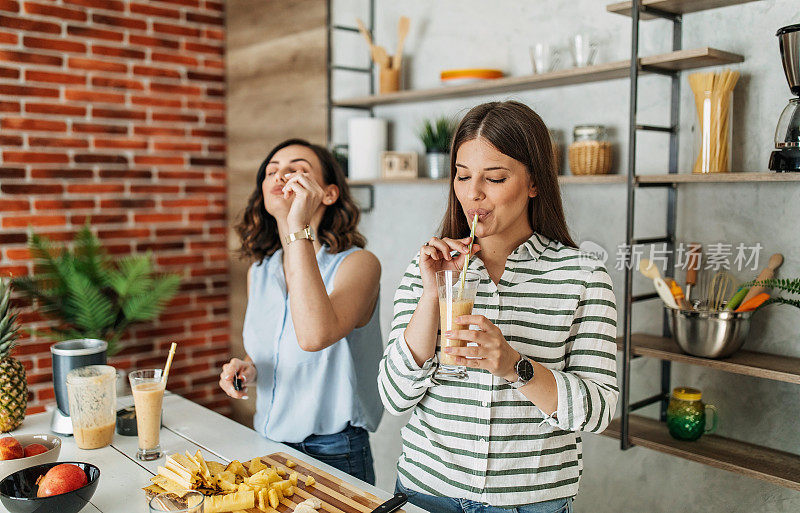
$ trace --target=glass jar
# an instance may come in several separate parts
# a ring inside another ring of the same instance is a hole
[[[693,388],[683,387],[674,388],[667,410],[667,426],[670,434],[674,439],[690,441],[696,440],[704,434],[713,432],[717,426],[718,420],[717,409],[712,405],[701,402],[701,391]],[[706,410],[710,410],[713,414],[713,419],[710,427],[706,429]]]
[[[587,141],[605,141],[607,137],[607,130],[605,126],[599,125],[579,125],[574,127],[573,132],[573,138],[574,142]]]

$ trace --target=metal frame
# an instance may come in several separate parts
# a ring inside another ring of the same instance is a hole
[[[626,261],[624,284],[623,333],[623,354],[621,400],[622,405],[620,445],[623,451],[633,446],[630,440],[629,419],[631,412],[660,402],[660,417],[664,422],[671,385],[671,361],[661,361],[661,392],[633,403],[630,403],[631,361],[635,358],[632,353],[632,303],[658,298],[656,293],[634,295],[632,291],[633,274],[632,249],[634,244],[647,244],[666,243],[668,252],[666,276],[674,275],[674,251],[676,227],[677,184],[657,184],[667,188],[667,206],[666,233],[665,237],[643,238],[634,238],[634,230],[636,177],[636,152],[638,131],[652,131],[669,134],[669,174],[678,173],[678,152],[679,148],[678,131],[680,120],[680,73],[649,69],[639,64],[639,39],[641,15],[646,13],[672,21],[673,29],[672,51],[682,50],[682,16],[641,5],[641,0],[633,0],[631,13],[632,29],[630,77],[629,143],[627,183],[626,243],[629,250]],[[671,98],[669,127],[637,124],[638,90],[639,75],[643,70],[671,77]],[[664,336],[669,336],[669,318],[664,310],[662,329]]]

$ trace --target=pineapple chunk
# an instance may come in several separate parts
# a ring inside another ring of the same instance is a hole
[[[296,465],[296,463],[292,460],[287,460],[286,463],[286,467],[290,468],[290,469],[295,467]]]
[[[306,487],[313,486],[317,483],[316,482],[313,476],[310,475],[306,477],[305,481],[305,485]]]
[[[292,472],[289,477],[289,479],[292,485],[296,486],[298,481],[298,477],[299,477],[297,472]]]
[[[279,504],[279,500],[277,494],[277,493],[274,488],[271,488],[268,492],[268,497],[270,505],[273,508],[277,508]]]

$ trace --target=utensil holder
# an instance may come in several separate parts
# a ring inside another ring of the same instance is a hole
[[[381,66],[379,69],[379,93],[383,94],[400,91],[400,82],[401,68],[389,68]]]
[[[611,143],[607,141],[576,141],[569,146],[568,159],[571,172],[575,175],[597,175],[608,174],[611,169],[612,158]]]

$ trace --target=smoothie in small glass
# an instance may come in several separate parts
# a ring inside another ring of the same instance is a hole
[[[138,450],[136,455],[138,459],[148,461],[160,458],[162,454],[159,435],[161,422],[161,416],[165,384],[162,379],[162,369],[150,369],[146,370],[134,371],[129,374],[136,412],[138,439]]]

